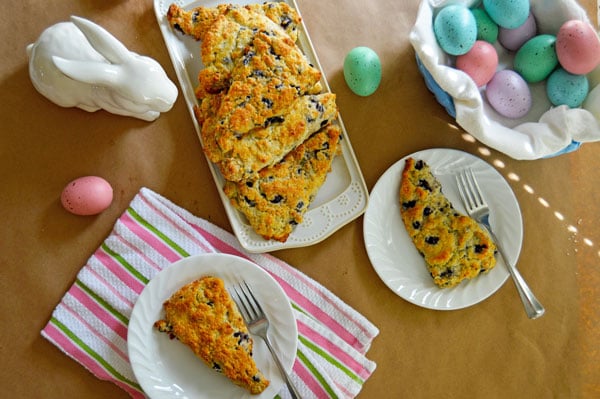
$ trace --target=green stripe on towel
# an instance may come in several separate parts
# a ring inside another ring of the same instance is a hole
[[[97,294],[90,288],[81,281],[78,278],[75,282],[82,290],[101,306],[122,322],[124,325],[128,325],[129,321],[128,317],[125,316],[113,307],[106,301]]]
[[[139,223],[145,227],[163,240],[167,244],[171,247],[183,257],[191,255],[172,240],[166,235],[146,220],[134,210],[132,208],[128,208],[127,212]]]
[[[141,386],[135,382],[130,380],[121,374],[107,361],[84,342],[73,332],[69,328],[53,316],[50,321],[69,338],[75,344],[87,354],[91,358],[97,362],[110,374],[116,379],[131,386],[136,389],[142,391]]]
[[[320,373],[318,369],[311,363],[304,353],[303,354],[299,348],[297,351],[297,355],[299,359],[307,368],[319,382],[324,390],[325,390],[332,399],[337,399],[335,392]]]
[[[301,335],[297,336],[301,342],[306,346],[318,354],[332,365],[340,370],[350,378],[355,381],[359,384],[363,384],[364,382],[361,378],[343,364],[336,359],[331,356],[325,351],[320,347],[309,340],[305,337]]]
[[[101,248],[110,256],[114,259],[120,264],[132,275],[145,285],[150,281],[134,267],[130,264],[119,254],[113,250],[109,248],[106,243],[102,243]]]

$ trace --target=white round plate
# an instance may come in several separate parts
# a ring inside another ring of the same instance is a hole
[[[428,272],[424,260],[418,252],[405,229],[401,217],[398,196],[402,172],[404,168],[406,158],[411,157],[425,161],[430,167],[432,172],[441,183],[444,194],[459,212],[466,214],[456,186],[455,176],[457,172],[465,168],[472,168],[490,208],[490,223],[510,261],[516,262],[520,253],[523,235],[522,218],[517,200],[509,185],[499,172],[483,160],[466,152],[450,149],[428,149],[408,155],[391,166],[380,178],[370,194],[370,203],[365,213],[364,226],[364,239],[368,255],[375,270],[386,285],[399,296],[412,303],[427,308],[439,310],[452,310],[464,308],[476,304],[493,294],[509,278],[509,273],[501,257],[497,256],[497,266],[489,272],[474,279],[463,282],[456,287],[441,289],[436,286]]]
[[[203,399],[273,398],[280,390],[284,382],[262,338],[254,337],[253,356],[258,366],[272,383],[261,395],[252,395],[244,389],[235,385],[224,376],[211,369],[185,345],[163,333],[158,332],[153,326],[154,322],[164,317],[163,303],[180,287],[202,276],[210,275],[222,278],[227,287],[243,280],[249,284],[270,320],[271,325],[269,335],[276,350],[286,370],[290,371],[294,363],[297,347],[297,327],[289,300],[280,286],[267,272],[248,260],[227,254],[206,254],[185,258],[165,268],[150,281],[137,300],[130,319],[128,331],[128,346],[130,361],[137,379],[147,396],[154,399],[178,398]]]

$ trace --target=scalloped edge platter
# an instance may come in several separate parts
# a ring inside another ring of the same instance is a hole
[[[256,234],[243,215],[234,208],[222,190],[224,180],[217,167],[207,159],[214,180],[234,233],[243,247],[249,252],[260,253],[289,248],[310,246],[324,240],[340,228],[362,215],[366,209],[368,201],[368,190],[352,148],[349,137],[340,116],[338,122],[342,130],[341,153],[333,162],[332,169],[304,217],[302,223],[296,227],[285,243],[272,240],[266,240]],[[200,57],[200,43],[189,37],[174,32],[169,25],[166,16],[169,5],[175,3],[186,9],[202,6],[212,7],[224,2],[211,0],[189,2],[180,0],[154,0],[154,7],[157,20],[182,90],[190,115],[199,138],[199,126],[195,118],[193,109],[197,102],[194,92],[197,82],[198,73],[202,68]],[[331,91],[309,37],[304,22],[299,28],[298,45],[313,65],[323,73],[322,82],[325,91]],[[229,2],[242,5],[258,2],[239,0]],[[285,1],[299,13],[295,0]]]

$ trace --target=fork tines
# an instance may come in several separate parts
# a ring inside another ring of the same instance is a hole
[[[234,300],[238,305],[240,312],[247,323],[250,323],[251,321],[260,317],[264,317],[264,312],[260,304],[256,299],[252,292],[251,288],[245,280],[243,280],[232,287],[235,296]]]
[[[462,171],[456,176],[459,192],[467,208],[472,209],[485,205],[486,203],[481,193],[481,190],[473,172],[472,168],[467,168]]]

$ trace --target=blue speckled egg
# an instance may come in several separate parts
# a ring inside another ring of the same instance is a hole
[[[433,26],[436,39],[441,48],[447,53],[451,55],[461,55],[467,53],[473,46],[477,38],[477,26],[475,18],[471,11],[465,5],[453,4],[442,8],[435,17]]]
[[[349,88],[356,94],[360,96],[368,96],[374,93],[381,82],[382,74],[381,62],[376,52],[369,48],[361,46],[353,49],[346,55],[343,68],[344,77]]]
[[[522,25],[528,18],[530,10],[529,0],[483,0],[483,6],[491,18],[493,20],[501,27],[508,29],[514,29]]]
[[[587,77],[584,75],[575,75],[568,72],[562,68],[557,68],[549,77],[546,83],[546,89],[549,100],[556,106],[561,105],[566,105],[572,108],[579,107],[587,97],[589,89],[589,83]]]

